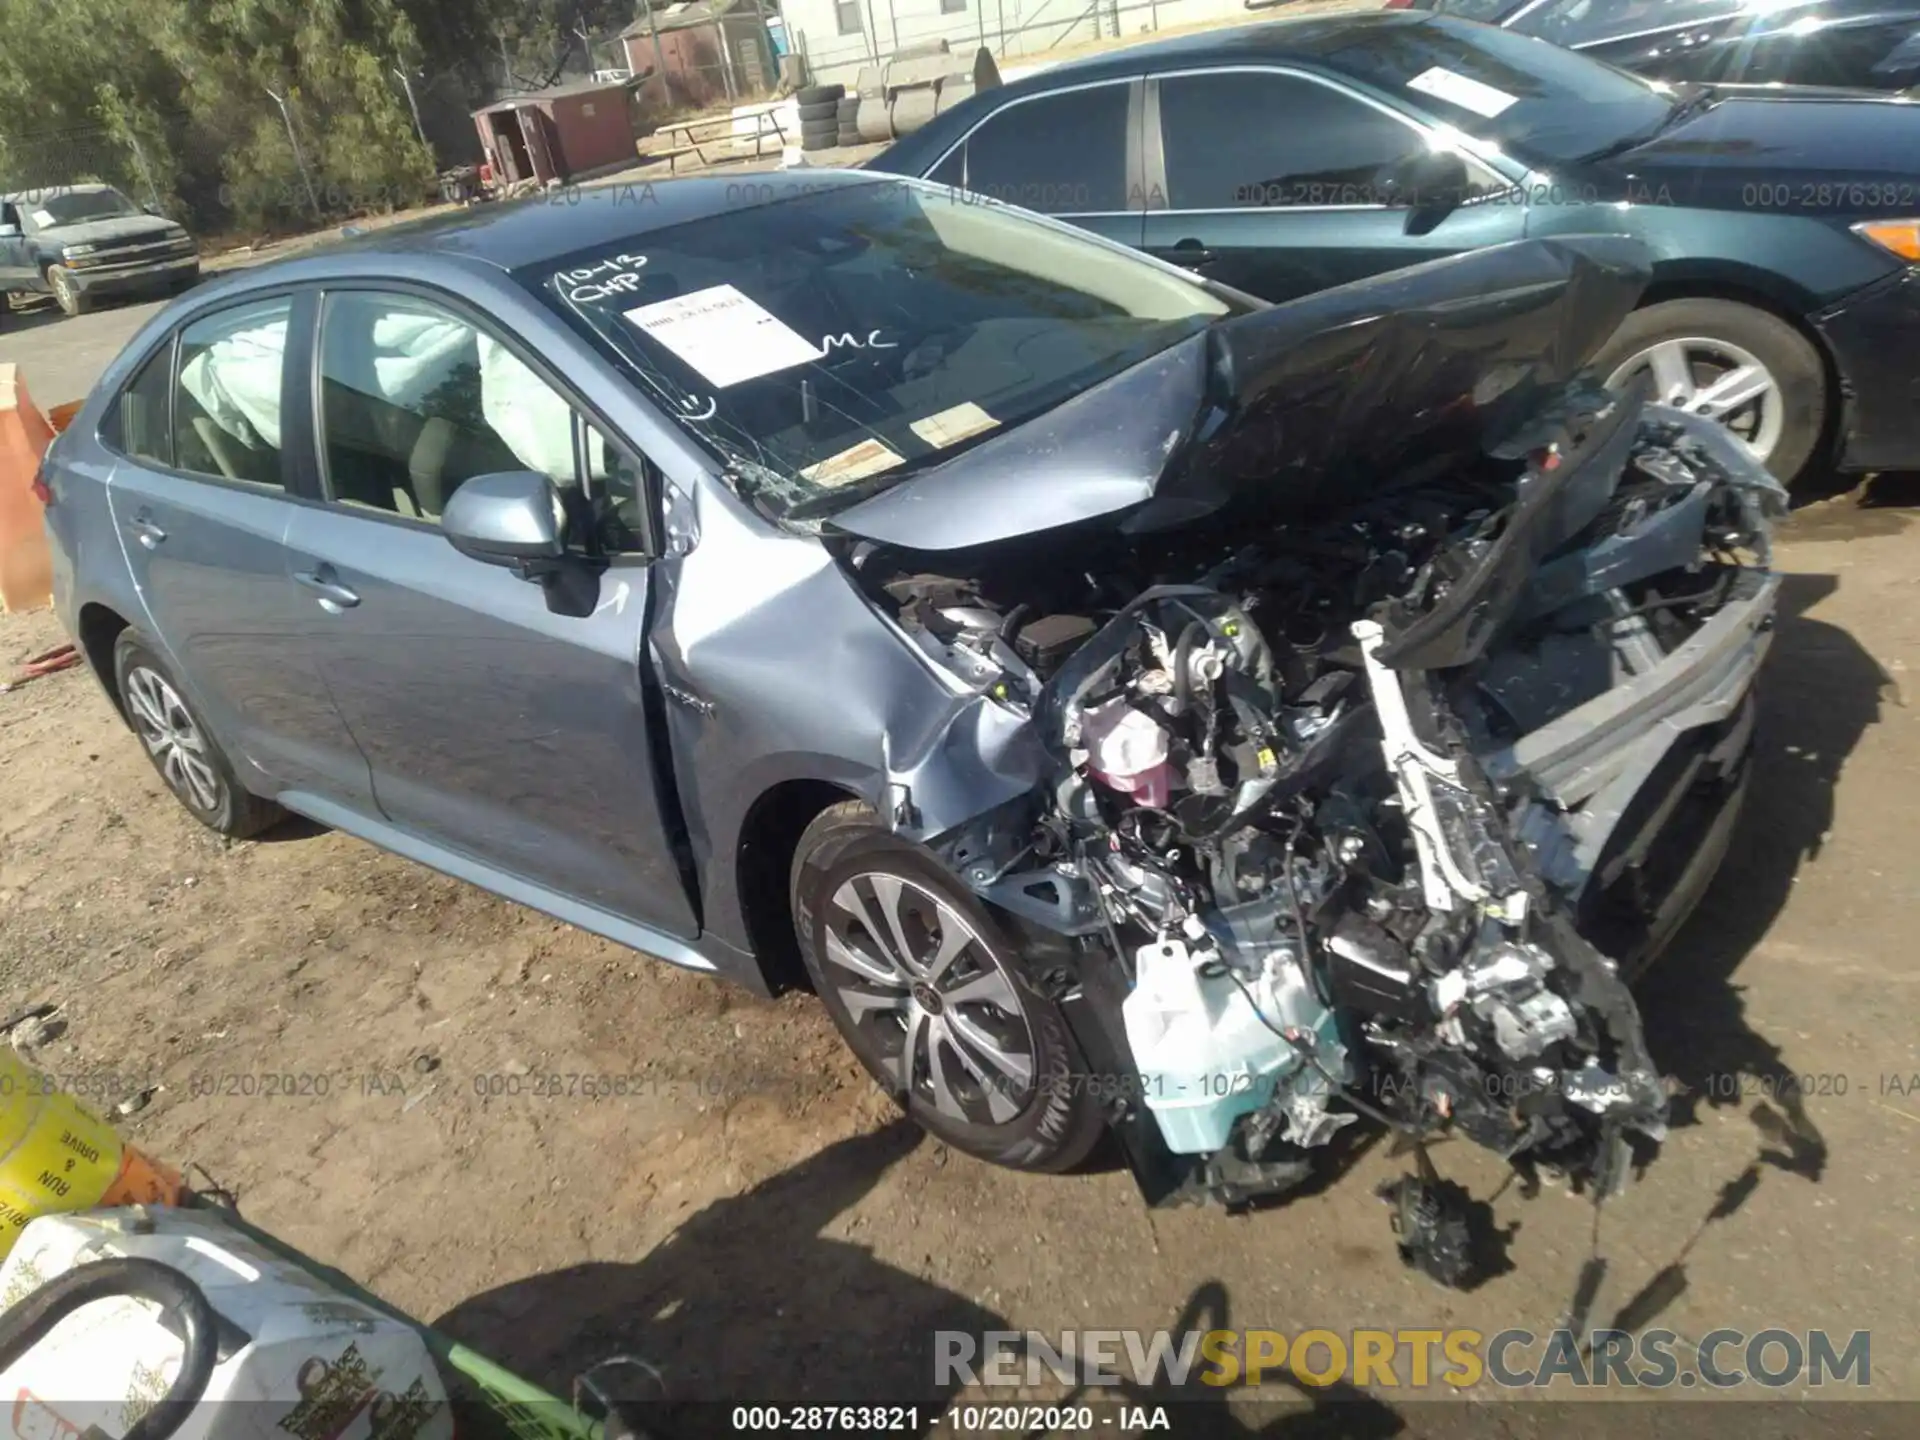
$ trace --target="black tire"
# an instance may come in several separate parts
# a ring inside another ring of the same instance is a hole
[[[818,120],[804,120],[801,125],[801,138],[837,135],[839,128],[837,120],[830,118]]]
[[[167,788],[197,820],[218,833],[238,840],[257,834],[285,816],[281,807],[248,793],[239,782],[232,765],[164,662],[129,629],[119,635],[114,652],[114,681],[126,716]],[[197,757],[202,763],[198,768],[182,757]],[[197,746],[186,742],[188,733],[197,738]]]
[[[802,137],[800,149],[805,152],[815,152],[835,148],[838,136],[830,135],[822,137]]]
[[[864,143],[861,138],[857,129],[849,128],[841,128],[836,135],[836,144],[840,147],[856,146]]]
[[[66,316],[73,317],[88,313],[92,307],[89,299],[74,282],[70,270],[64,265],[55,264],[48,267],[46,274],[49,286],[59,307]]]
[[[1795,327],[1771,313],[1737,302],[1706,298],[1670,300],[1645,307],[1630,314],[1592,362],[1603,379],[1610,378],[1631,359],[1664,342],[1695,339],[1732,345],[1754,358],[1774,379],[1780,398],[1780,430],[1766,458],[1767,467],[1783,484],[1791,486],[1808,468],[1823,440],[1830,410],[1829,386],[1819,351]],[[1730,416],[1736,434],[1755,422],[1760,410],[1742,407]],[[1712,377],[1694,366],[1694,381],[1703,385]]]
[[[836,120],[844,126],[850,126],[856,121],[860,100],[858,96],[843,96],[835,105]]]
[[[963,1153],[1010,1168],[1058,1174],[1083,1162],[1105,1133],[1105,1119],[1059,1007],[1034,988],[1004,931],[978,899],[927,851],[888,833],[868,807],[854,800],[828,808],[802,833],[792,866],[790,901],[802,957],[821,1001],[860,1063],[918,1125]],[[920,972],[914,984],[886,982],[875,973],[909,974],[892,956],[899,942],[875,937],[850,908],[833,902],[843,892],[859,898],[862,914],[887,903],[873,879],[894,883],[894,912],[910,953],[953,935],[967,937],[941,973]],[[825,955],[830,929],[847,945],[866,943],[857,953],[873,968],[864,973]],[[926,1050],[914,1049],[904,1070],[899,1061],[916,1018]],[[847,994],[878,999],[856,1015]],[[1001,1069],[990,1056],[1012,1057],[1013,1069]],[[1023,1057],[1028,1079],[1016,1076]]]
[[[829,101],[810,104],[798,105],[798,116],[802,123],[830,119],[837,121],[841,101]]]
[[[799,105],[806,106],[838,101],[847,93],[844,84],[832,83],[803,88],[796,93],[796,100]]]

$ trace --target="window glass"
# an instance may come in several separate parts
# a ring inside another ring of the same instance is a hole
[[[1059,93],[1012,105],[988,119],[929,178],[1043,213],[1062,214],[1129,210],[1125,179],[1128,84],[1124,82]]]
[[[1296,77],[1247,71],[1226,71],[1165,79],[1160,84],[1160,110],[1170,209],[1183,210],[1380,203],[1379,178],[1384,169],[1417,154],[1425,147],[1422,137],[1406,124],[1330,87]]]
[[[844,36],[860,34],[862,30],[861,14],[859,0],[836,0],[835,6],[836,26],[839,34]]]
[[[176,467],[196,473],[275,486],[281,486],[281,395],[285,348],[292,301],[284,297],[229,308],[190,323],[180,335],[178,379],[174,399],[174,447]]]
[[[167,467],[174,465],[169,409],[172,379],[173,348],[170,341],[153,354],[121,393],[109,424],[108,443],[127,456]]]
[[[330,492],[339,502],[436,521],[448,497],[463,481],[485,473],[531,469],[547,475],[561,488],[577,488],[572,407],[500,343],[438,307],[405,296],[345,292],[328,296],[322,327],[322,430]]]
[[[726,464],[728,481],[769,513],[796,520],[829,512],[1018,426],[1206,327],[1235,307],[1186,278],[1069,229],[928,184],[834,183],[819,192],[648,232],[644,255],[606,244],[522,274],[548,304],[586,333],[663,409]]]
[[[1438,0],[1431,8],[1438,12],[1485,23],[1497,23],[1505,16],[1516,8],[1515,0]]]
[[[1344,76],[1402,100],[1416,112],[1493,143],[1529,162],[1550,164],[1597,153],[1652,135],[1665,123],[1675,100],[1649,81],[1582,54],[1509,30],[1416,11],[1388,11],[1359,38],[1350,27],[1302,33],[1301,56],[1337,66]]]
[[[1522,34],[1537,36],[1565,46],[1585,45],[1734,14],[1740,7],[1736,0],[1551,0],[1518,19],[1511,28]]]

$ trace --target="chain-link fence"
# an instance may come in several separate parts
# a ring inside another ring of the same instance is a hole
[[[0,136],[0,194],[47,193],[82,184],[101,183],[113,185],[141,204],[158,208],[166,199],[157,186],[153,169],[138,141],[120,138],[103,125],[26,135]]]

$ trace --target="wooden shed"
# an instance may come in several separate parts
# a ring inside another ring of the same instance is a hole
[[[500,181],[510,184],[531,180],[542,183],[582,180],[636,163],[636,146],[628,99],[633,82],[588,80],[503,98],[473,113],[482,146]]]

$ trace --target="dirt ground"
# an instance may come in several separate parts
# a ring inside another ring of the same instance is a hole
[[[1591,1242],[1591,1208],[1559,1192],[1497,1198],[1514,1269],[1466,1295],[1438,1290],[1403,1271],[1373,1188],[1403,1167],[1375,1146],[1308,1197],[1261,1216],[1144,1209],[1124,1171],[1034,1178],[986,1168],[897,1124],[806,995],[769,1003],[656,963],[346,838],[300,823],[230,848],[201,829],[170,799],[88,673],[76,669],[0,695],[0,1012],[44,1000],[62,1007],[36,1062],[103,1105],[151,1092],[123,1127],[136,1142],[233,1191],[247,1216],[401,1306],[563,1394],[574,1371],[616,1350],[654,1359],[682,1397],[863,1399],[925,1395],[935,1329],[1169,1327],[1183,1311],[1234,1326],[1548,1328],[1564,1313]],[[1713,1328],[1873,1331],[1872,1396],[1920,1399],[1913,1283],[1920,1259],[1920,1029],[1916,1029],[1920,730],[1902,688],[1920,656],[1920,538],[1911,509],[1847,496],[1805,508],[1786,526],[1779,561],[1791,577],[1763,690],[1764,727],[1750,804],[1710,900],[1642,993],[1657,1057],[1684,1087],[1678,1125],[1643,1180],[1605,1210],[1598,1241],[1611,1266],[1594,1315],[1612,1317],[1655,1278],[1673,1297],[1658,1322],[1696,1340]],[[0,340],[47,402],[38,375],[83,372],[140,314],[121,310]],[[0,617],[0,673],[63,638],[51,613]],[[1436,1153],[1443,1170],[1487,1197],[1503,1178],[1493,1157],[1453,1143]],[[619,1077],[619,1096],[589,1098],[596,1076]]]

